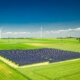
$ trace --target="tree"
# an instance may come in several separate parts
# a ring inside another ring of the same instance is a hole
[[[80,38],[78,38],[77,39],[80,43]]]

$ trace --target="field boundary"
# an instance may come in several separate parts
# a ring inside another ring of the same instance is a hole
[[[62,61],[50,63],[51,64],[61,63],[73,61],[80,60],[80,58],[75,58],[77,59],[71,59]]]
[[[24,68],[36,66],[47,65],[51,63],[47,62],[41,62],[43,63],[38,63],[27,65],[23,66],[19,66],[19,68]]]
[[[19,66],[13,62],[1,56],[0,55],[0,60],[12,67],[14,68],[18,68]]]

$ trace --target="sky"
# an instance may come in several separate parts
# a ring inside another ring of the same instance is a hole
[[[76,37],[80,37],[80,0],[0,0],[0,27],[2,27],[1,33],[2,37],[41,37],[41,33],[42,33],[42,37],[70,37],[68,36]],[[42,32],[41,29],[41,25],[42,27]]]

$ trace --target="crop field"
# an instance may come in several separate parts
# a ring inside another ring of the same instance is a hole
[[[22,73],[28,77],[32,78],[30,79],[33,80],[80,80],[80,58],[79,60],[67,61],[65,63],[65,61],[61,63],[59,62],[54,64],[54,63],[47,65],[33,67],[21,68],[16,69],[18,70]]]
[[[1,61],[0,62],[0,80],[29,80],[25,77],[19,72],[9,66]]]
[[[17,49],[21,49],[19,50],[26,49],[31,49],[44,48],[54,48],[64,50],[73,51],[80,52],[80,42],[77,40],[73,38],[71,39],[55,39],[41,38],[43,39],[37,38],[28,38],[26,39],[1,39],[0,42],[0,50],[4,50]]]
[[[14,62],[19,65],[17,66],[19,67],[15,68],[9,65],[9,64],[2,60],[0,60],[0,80],[80,80],[80,49],[80,42],[77,40],[73,38],[69,39],[53,39],[41,38],[43,39],[37,38],[28,38],[26,39],[0,39],[0,56],[2,56],[5,60],[5,58],[12,62],[12,64],[14,64],[13,61]],[[49,64],[42,63],[45,65],[39,65],[37,64],[42,62],[49,62]],[[33,64],[38,66],[32,66],[28,67],[26,66],[31,65]],[[22,66],[26,65],[25,66],[25,67]]]

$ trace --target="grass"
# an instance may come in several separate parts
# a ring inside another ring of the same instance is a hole
[[[64,50],[73,51],[80,52],[80,44],[78,40],[74,39],[52,39],[42,38],[44,39],[36,38],[29,38],[27,39],[1,39],[0,42],[0,50],[13,49],[31,49],[42,48],[46,48],[44,47],[49,48],[55,48]]]
[[[27,80],[29,79],[23,76],[25,75],[23,75],[19,72],[13,68],[12,68],[6,64],[1,61],[0,62],[0,80]]]
[[[51,64],[42,66],[38,66],[26,68],[18,68],[17,70],[19,71],[25,75],[33,80],[80,80],[80,76],[79,78],[80,74],[80,59],[78,60],[72,61],[68,61],[60,63]]]
[[[59,64],[59,62],[54,64],[54,63],[46,65],[36,66],[24,68],[13,68],[9,66],[1,61],[0,62],[0,80],[80,80],[80,59],[72,61],[61,62]],[[29,49],[44,48],[55,48],[64,50],[73,51],[80,52],[80,44],[78,40],[74,39],[51,39],[43,38],[45,39],[35,38],[30,38],[26,39],[0,39],[0,50],[4,50],[17,49]]]

